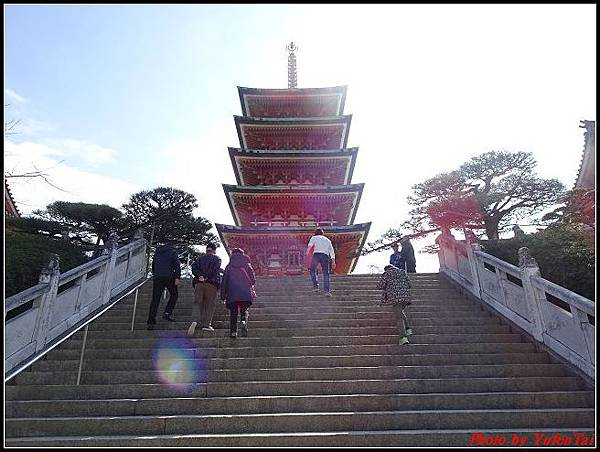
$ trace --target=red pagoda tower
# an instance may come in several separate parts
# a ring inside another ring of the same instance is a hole
[[[370,228],[370,223],[353,224],[364,184],[350,184],[358,150],[347,146],[351,115],[343,115],[346,92],[346,86],[319,88],[296,88],[296,75],[295,45],[291,42],[288,48],[288,89],[261,89],[238,87],[243,115],[234,117],[241,148],[228,148],[236,179],[237,185],[222,184],[236,226],[215,224],[221,239],[229,255],[232,248],[243,248],[249,256],[258,275],[302,274],[307,272],[304,262],[306,246],[316,227],[321,227],[332,242],[336,253],[336,273],[347,274],[353,270]]]

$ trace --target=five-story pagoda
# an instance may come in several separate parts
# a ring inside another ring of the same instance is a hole
[[[241,148],[228,148],[238,185],[222,184],[235,222],[235,226],[215,224],[228,254],[235,247],[243,248],[251,259],[254,268],[259,275],[301,274],[307,271],[303,262],[306,246],[316,227],[321,227],[332,241],[336,254],[336,273],[347,274],[353,270],[368,233],[370,223],[353,224],[364,184],[350,184],[358,148],[347,148],[347,144],[351,115],[343,115],[346,92],[346,86],[320,88],[296,88],[296,45],[288,44],[288,89],[259,89],[238,87],[243,115],[234,117]]]

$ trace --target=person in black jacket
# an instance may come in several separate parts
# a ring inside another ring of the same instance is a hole
[[[408,237],[404,237],[400,239],[401,248],[400,255],[404,260],[406,267],[406,273],[416,273],[416,262],[413,247]]]
[[[181,274],[180,261],[176,250],[174,246],[170,244],[166,244],[158,247],[155,252],[152,265],[153,287],[153,294],[147,322],[147,330],[153,330],[156,323],[156,315],[162,294],[166,287],[169,292],[169,299],[163,314],[163,318],[170,321],[174,321],[172,315],[178,296],[177,284],[179,285]]]
[[[211,324],[216,305],[217,292],[220,286],[221,274],[221,259],[215,255],[216,245],[211,243],[206,246],[206,253],[197,258],[192,265],[192,272],[194,276],[192,283],[194,287],[195,300],[192,309],[192,316],[193,320],[187,332],[188,336],[193,336],[197,325],[199,324],[202,330],[214,332],[214,329]]]
[[[401,254],[398,250],[398,244],[397,242],[392,244],[393,253],[390,257],[390,259],[389,264],[394,266],[397,268],[401,269],[405,269],[405,261]]]
[[[241,313],[241,336],[247,336],[248,330],[248,309],[251,305],[255,296],[254,286],[256,282],[255,273],[252,267],[249,259],[240,248],[233,248],[230,260],[224,272],[220,291],[222,300],[225,301],[227,307],[230,311],[230,337],[237,338],[237,329],[238,307]]]

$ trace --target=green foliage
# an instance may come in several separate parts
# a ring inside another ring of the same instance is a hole
[[[61,223],[32,217],[5,217],[5,227],[12,230],[30,234],[41,234],[51,236],[58,235],[56,234],[62,235],[65,231],[65,229]]]
[[[189,251],[189,246],[198,245],[205,245],[210,242],[219,242],[213,233],[208,232],[212,227],[211,222],[202,217],[194,217],[192,212],[198,205],[195,196],[180,190],[168,187],[159,187],[152,190],[141,191],[131,196],[129,203],[122,205],[125,212],[125,220],[130,229],[145,227],[144,232],[145,238],[155,246],[171,243],[177,248],[180,254]]]
[[[75,203],[63,201],[57,201],[48,205],[45,211],[37,211],[36,214],[50,220],[61,224],[70,234],[70,239],[82,243],[80,244],[92,243],[95,238],[97,244],[102,239],[105,243],[112,229],[116,231],[123,227],[121,220],[123,215],[121,211],[105,204],[101,204]]]
[[[595,269],[594,232],[583,227],[569,224],[555,224],[539,232],[509,239],[502,240],[482,241],[484,251],[514,265],[518,265],[518,249],[524,246],[529,248],[531,254],[538,263],[542,277],[581,295],[591,300],[595,300]]]
[[[47,236],[25,233],[10,229],[5,229],[5,296],[8,297],[37,284],[41,270],[48,264],[51,252],[60,256],[60,271],[64,272],[80,265],[88,260],[79,248],[64,239],[55,239]]]
[[[413,194],[408,197],[409,204],[415,206],[410,213],[411,217],[404,227],[416,229],[426,229],[436,225],[431,220],[429,213],[432,206],[448,204],[448,200],[453,198],[462,199],[469,195],[473,196],[477,201],[481,218],[488,238],[497,239],[500,231],[517,219],[536,214],[557,203],[564,190],[563,186],[557,179],[541,179],[534,174],[536,163],[531,153],[519,152],[491,151],[472,158],[457,170],[436,176],[422,183],[413,186]]]

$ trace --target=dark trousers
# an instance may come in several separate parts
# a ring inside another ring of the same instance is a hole
[[[320,253],[314,253],[312,259],[310,269],[310,273],[313,286],[315,289],[318,288],[317,269],[317,265],[320,264],[323,272],[323,284],[325,292],[329,292],[330,287],[329,272],[330,259],[328,254]]]
[[[227,306],[230,311],[230,333],[237,332],[238,312],[238,305],[241,315],[241,322],[247,322],[249,317],[248,307],[252,304],[244,302],[237,302],[239,303],[228,305]]]
[[[411,328],[409,324],[408,320],[404,311],[401,304],[396,304],[394,307],[395,314],[398,322],[398,331],[400,337],[405,337],[407,329]]]
[[[416,273],[416,262],[414,261],[406,261],[406,269],[407,273]]]
[[[178,297],[178,290],[175,284],[175,278],[171,277],[153,277],[153,294],[147,322],[149,324],[156,324],[156,315],[161,298],[165,288],[169,291],[169,299],[164,312],[167,314],[172,314]]]

